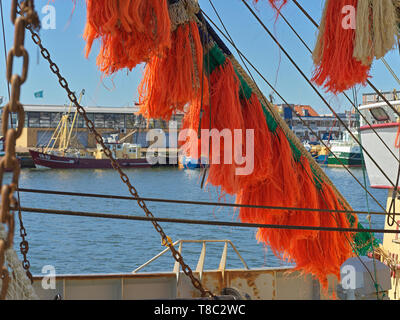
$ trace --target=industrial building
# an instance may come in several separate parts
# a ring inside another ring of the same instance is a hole
[[[183,114],[174,116],[169,123],[161,120],[151,120],[147,121],[143,116],[137,114],[140,108],[136,107],[85,107],[88,118],[94,123],[95,127],[100,134],[114,133],[119,132],[121,138],[133,132],[136,132],[129,137],[129,142],[139,144],[145,147],[149,144],[146,140],[146,134],[149,129],[163,129],[168,135],[170,126],[173,122],[179,131]],[[69,106],[61,105],[24,105],[25,115],[25,122],[22,135],[17,141],[17,147],[21,149],[27,148],[42,147],[46,146],[49,142],[63,115],[70,111],[71,123],[74,117],[75,110],[74,106],[71,110]],[[96,143],[94,135],[90,133],[83,118],[78,115],[76,123],[74,127],[74,138],[82,148],[96,148]],[[13,114],[13,126],[17,125],[17,117]]]
[[[345,129],[342,123],[332,114],[324,115],[318,114],[310,105],[296,105],[294,104],[290,105],[282,104],[277,106],[282,116],[293,131],[302,141],[316,141],[317,139],[313,133],[314,132],[318,134],[320,139],[340,139]],[[347,111],[343,113],[338,113],[338,117],[342,120],[345,125],[352,128],[359,126],[359,121],[355,112]],[[294,109],[297,112],[293,112]]]

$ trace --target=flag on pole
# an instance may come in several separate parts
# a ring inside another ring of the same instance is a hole
[[[34,94],[35,98],[43,98],[43,92],[44,94],[43,90],[41,91],[35,92]]]

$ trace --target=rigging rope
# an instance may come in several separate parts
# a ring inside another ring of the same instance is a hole
[[[399,85],[400,85],[400,80],[397,76],[384,57],[383,57],[380,59],[388,70]]]
[[[148,202],[155,202],[175,204],[190,205],[213,206],[240,208],[249,208],[271,210],[307,211],[341,213],[347,213],[365,215],[375,215],[386,216],[393,213],[381,212],[350,210],[321,209],[309,208],[287,207],[268,206],[258,205],[251,205],[234,203],[216,202],[192,201],[186,200],[151,198],[143,198],[145,197],[136,198],[125,196],[100,194],[84,193],[71,192],[48,190],[27,189],[21,188],[18,190],[23,193],[32,193],[54,195],[64,195],[68,196],[100,198],[119,200],[142,200]],[[394,213],[396,216],[400,216],[400,212],[398,213]]]
[[[322,231],[328,232],[351,233],[371,233],[369,232],[387,234],[400,234],[400,230],[395,230],[373,229],[371,230],[355,228],[329,227],[321,227],[298,225],[282,225],[272,224],[250,223],[223,221],[212,221],[204,220],[184,219],[164,218],[154,217],[138,216],[114,214],[87,212],[60,210],[50,209],[32,208],[20,207],[21,211],[25,212],[36,213],[73,216],[96,218],[139,221],[162,222],[168,223],[191,224],[197,225],[220,226],[248,228],[276,229],[291,230]]]

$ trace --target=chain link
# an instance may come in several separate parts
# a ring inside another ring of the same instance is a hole
[[[84,119],[87,127],[94,136],[96,141],[100,144],[103,149],[106,156],[110,159],[112,167],[120,174],[121,179],[127,186],[131,195],[135,198],[140,198],[136,188],[131,183],[128,177],[121,168],[118,162],[114,157],[111,151],[105,144],[101,135],[97,131],[92,121],[88,117],[84,108],[80,105],[76,96],[70,89],[67,80],[60,74],[60,70],[56,63],[52,61],[49,51],[43,47],[40,36],[33,30],[32,26],[29,25],[25,27],[30,31],[32,39],[36,45],[38,45],[43,58],[48,61],[51,70],[58,78],[60,84],[66,91],[69,99],[76,107],[79,113]],[[184,261],[182,256],[175,248],[168,238],[143,200],[137,200],[138,205],[143,209],[147,217],[155,219],[152,221],[153,226],[160,235],[164,244],[165,242],[171,251],[173,257],[181,266],[184,273],[190,278],[193,285],[196,289],[200,291],[202,296],[215,297],[213,293],[203,287],[201,283],[194,275],[192,270]]]
[[[18,208],[19,210],[18,214],[20,225],[20,235],[22,240],[20,243],[20,251],[23,257],[22,265],[25,271],[27,276],[30,280],[33,285],[33,277],[31,272],[30,271],[30,263],[27,257],[27,256],[29,249],[29,244],[27,240],[26,239],[27,233],[22,220],[22,214],[20,210],[20,208]]]
[[[0,177],[1,199],[0,222],[7,227],[7,232],[6,239],[0,239],[0,278],[2,281],[2,285],[0,293],[0,300],[4,300],[7,294],[10,278],[8,267],[5,264],[5,251],[13,246],[14,234],[14,213],[11,209],[19,206],[17,201],[14,196],[15,191],[17,190],[20,172],[20,165],[15,153],[16,141],[21,135],[24,126],[25,114],[23,106],[20,102],[21,85],[26,81],[28,74],[29,56],[27,51],[24,46],[25,36],[25,28],[28,23],[33,25],[38,26],[38,17],[34,9],[33,0],[29,0],[21,2],[21,15],[17,17],[18,0],[12,0],[11,7],[11,20],[15,27],[14,36],[14,44],[7,56],[6,77],[11,86],[11,93],[10,100],[4,108],[2,118],[2,133],[6,137],[5,142],[6,148],[4,157],[0,160]],[[21,74],[13,74],[14,59],[18,57],[23,57]],[[9,119],[11,113],[17,113],[18,117],[18,125],[17,129],[8,127]],[[12,171],[13,176],[10,184],[3,186],[3,177],[6,170]]]

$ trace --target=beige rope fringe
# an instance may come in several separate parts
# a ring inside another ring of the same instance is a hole
[[[26,272],[23,268],[22,263],[19,259],[13,247],[10,247],[5,254],[6,261],[8,268],[13,272],[10,272],[10,281],[6,297],[6,300],[37,300],[39,299],[29,279],[26,274]],[[6,233],[4,228],[0,223],[0,239],[6,239]],[[3,282],[0,279],[0,289]]]
[[[324,8],[320,25],[317,32],[318,34],[316,44],[314,50],[312,54],[313,61],[315,65],[320,65],[322,60],[323,52],[323,35],[325,31],[325,19],[328,5],[328,1],[325,1],[325,5]]]
[[[395,36],[397,33],[397,26],[396,24],[397,20],[395,7],[392,0],[373,0],[373,20],[374,42],[374,49],[376,58],[379,59],[392,49],[395,43]]]
[[[372,64],[373,58],[379,59],[385,56],[387,52],[394,48],[399,31],[398,25],[399,21],[399,11],[400,3],[396,0],[359,0],[357,7],[357,18],[355,42],[353,57],[360,61],[364,65],[368,66]]]
[[[357,18],[355,44],[354,48],[353,57],[358,60],[364,65],[368,66],[371,65],[374,55],[372,33],[372,22],[370,18],[370,15],[372,11],[372,0],[359,0],[357,8]]]
[[[171,23],[171,32],[175,31],[178,26],[189,22],[194,19],[195,14],[199,12],[200,8],[197,0],[182,0],[175,3],[169,5],[169,12]]]

